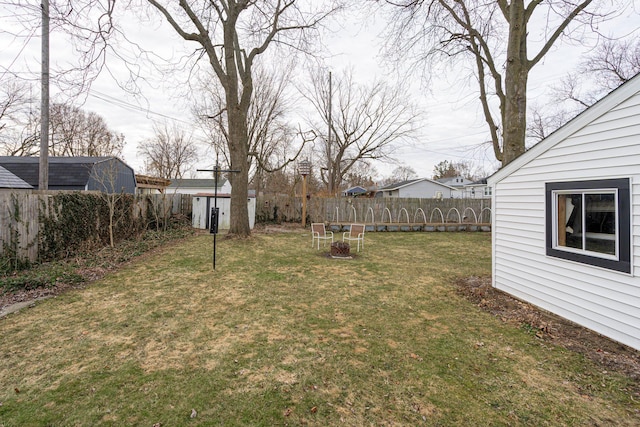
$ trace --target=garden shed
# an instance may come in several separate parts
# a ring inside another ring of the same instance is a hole
[[[218,194],[216,195],[208,193],[200,193],[193,195],[192,226],[198,229],[209,229],[211,212],[216,203],[219,210],[219,220],[218,225],[220,230],[227,230],[230,228],[231,196],[227,193]],[[247,200],[249,213],[249,221],[250,229],[254,228],[255,223],[256,203],[255,192],[250,192],[249,196]]]
[[[493,286],[512,295],[636,349],[640,348],[640,74],[605,97],[489,178],[488,182],[493,188],[493,213],[492,217],[493,253],[492,260]]]
[[[168,193],[191,194],[191,195],[207,193],[214,194],[215,190],[215,180],[211,178],[209,179],[172,179],[170,185],[165,189]],[[231,184],[226,178],[222,177],[217,181],[217,190],[218,194],[231,194]]]

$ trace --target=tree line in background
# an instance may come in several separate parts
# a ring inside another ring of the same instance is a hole
[[[615,39],[597,31],[597,24],[617,17],[633,3],[622,0],[607,4],[590,0],[547,2],[521,0],[486,2],[471,0],[404,0],[371,2],[368,6],[384,13],[391,23],[385,35],[385,58],[403,72],[396,78],[366,83],[357,82],[349,71],[332,76],[322,64],[321,29],[356,7],[337,0],[308,4],[290,0],[212,0],[202,7],[186,0],[174,5],[160,0],[146,0],[127,10],[144,21],[160,18],[170,25],[176,36],[193,46],[193,56],[174,66],[175,71],[189,69],[188,96],[193,100],[192,113],[207,140],[206,144],[225,168],[232,169],[231,234],[249,235],[246,199],[248,189],[292,189],[300,178],[295,166],[301,158],[313,160],[309,190],[333,195],[350,185],[370,186],[378,180],[374,162],[394,160],[393,152],[403,143],[427,143],[418,125],[423,114],[409,95],[406,83],[418,73],[428,81],[430,75],[464,64],[478,83],[477,92],[495,157],[504,166],[580,110],[640,71],[640,43],[635,39]],[[153,56],[136,45],[135,61],[122,54],[123,39],[115,3],[109,1],[105,9],[94,0],[82,0],[83,8],[61,3],[52,8],[55,24],[72,38],[79,59],[77,91],[87,87],[95,76],[109,66],[108,58],[124,61],[130,72],[128,87],[138,88],[135,62]],[[125,138],[108,129],[101,117],[69,104],[55,104],[51,112],[60,111],[52,126],[50,150],[53,155],[119,155]],[[165,178],[183,177],[197,157],[195,132],[164,123],[156,125],[154,137],[138,142],[138,153],[144,159],[146,172]],[[556,89],[556,107],[528,105],[527,89],[530,71],[560,42],[589,43],[591,37],[597,47],[581,64],[577,74],[566,77]],[[0,105],[0,147],[5,154],[32,155],[37,144],[37,128],[24,87],[9,73],[4,72]],[[462,176],[472,179],[486,177],[486,171],[476,171],[468,160],[437,164],[433,177]],[[410,179],[416,173],[399,166],[385,182]],[[300,62],[306,63],[303,81],[293,77]],[[596,83],[590,88],[581,86],[586,78]],[[302,111],[304,119],[298,123],[291,118]],[[573,103],[578,109],[558,109]]]
[[[120,156],[124,147],[125,139],[124,135],[109,128],[105,120],[99,115],[93,112],[88,112],[69,104],[54,103],[50,107],[49,152],[51,156]],[[0,155],[15,156],[34,156],[39,154],[40,148],[40,119],[39,108],[34,108],[34,103],[29,86],[15,79],[8,80],[0,86]]]

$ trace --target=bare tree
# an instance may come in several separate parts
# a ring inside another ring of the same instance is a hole
[[[345,181],[349,187],[358,186],[366,188],[371,187],[375,185],[375,181],[374,179],[377,174],[376,169],[368,162],[359,162],[356,166],[352,167],[348,174],[345,177]]]
[[[464,160],[456,161],[457,162],[445,160],[434,166],[434,170],[433,179],[449,178],[462,177],[471,180],[476,180],[485,176],[485,172],[480,168],[476,167],[473,162]]]
[[[50,114],[50,124],[49,153],[54,156],[121,156],[124,145],[124,136],[109,129],[104,119],[94,112],[86,112],[78,107],[66,104],[52,104]]]
[[[625,40],[605,40],[596,50],[593,54],[589,55],[581,65],[580,70],[581,73],[587,73],[595,78],[595,86],[604,91],[611,91],[632,78],[640,72],[640,40],[636,38]]]
[[[552,94],[553,104],[533,107],[527,127],[527,137],[536,142],[543,139],[585,109],[591,106],[608,93],[629,80],[640,72],[640,43],[637,39],[621,40],[606,39],[590,54],[581,61],[575,72],[570,73],[563,78],[557,86],[552,87]]]
[[[389,177],[384,180],[385,185],[401,182],[417,178],[417,174],[415,170],[408,166],[399,166],[394,169]]]
[[[407,141],[416,137],[419,114],[411,102],[407,91],[400,84],[393,86],[379,80],[367,85],[355,83],[351,72],[345,72],[333,85],[330,92],[328,78],[319,74],[314,75],[311,86],[302,90],[302,95],[314,106],[315,114],[309,121],[316,134],[321,136],[316,146],[316,154],[324,166],[320,170],[322,180],[329,194],[336,194],[350,170],[363,161],[378,159],[391,160],[394,145],[400,141]],[[328,136],[329,125],[332,132]]]
[[[97,163],[93,168],[91,172],[91,178],[96,181],[100,189],[100,195],[107,205],[109,220],[108,226],[109,234],[109,243],[112,248],[115,243],[115,231],[118,226],[124,217],[124,213],[122,209],[118,209],[122,203],[123,199],[125,198],[124,187],[121,187],[121,181],[120,177],[124,170],[124,165],[118,158],[108,158]]]
[[[254,70],[254,85],[252,98],[247,115],[247,121],[249,152],[248,164],[249,170],[249,181],[253,183],[257,192],[261,191],[266,174],[277,172],[295,161],[311,137],[290,125],[288,118],[292,103],[286,92],[287,86],[291,79],[293,65],[290,61],[283,67],[276,67],[270,70],[256,63]],[[225,102],[224,92],[219,83],[210,78],[203,81],[198,91],[204,98],[196,101],[193,111],[216,153],[222,154],[226,158],[226,163],[231,164],[228,155],[229,140],[228,127],[228,112]]]
[[[93,112],[87,112],[75,106],[67,104],[53,104],[50,109],[49,146],[49,153],[54,156],[121,156],[124,145],[124,135],[109,129],[104,118]],[[31,156],[38,155],[40,134],[39,105],[34,110],[25,87],[21,97],[12,98],[20,101],[22,105],[16,105],[17,101],[6,109],[4,117],[8,120],[2,122],[2,129],[0,129],[0,143],[1,151],[7,155],[24,156]]]
[[[29,94],[27,85],[15,79],[6,78],[0,82],[0,133],[4,130],[7,125],[7,122],[14,121],[17,115],[29,101]]]
[[[530,116],[527,123],[527,139],[532,141],[534,144],[549,136],[554,131],[566,123],[571,117],[571,113],[558,107],[557,105],[548,105],[540,106],[534,105],[531,109]]]
[[[286,168],[265,175],[263,183],[264,193],[267,194],[288,194],[293,190],[295,179],[295,174],[289,173]]]
[[[184,130],[175,125],[169,126],[166,122],[162,125],[154,124],[154,136],[141,142],[138,146],[138,154],[144,159],[146,172],[148,174],[167,179],[183,178],[184,175],[195,162],[198,158],[198,152],[193,137]]]
[[[39,127],[39,121],[36,116],[37,112],[30,109],[35,101],[31,96],[29,85],[15,78],[11,78],[5,74],[0,84],[0,152],[4,155],[34,155],[38,153]]]
[[[40,146],[40,119],[33,113],[26,115],[12,127],[7,129],[7,133],[0,138],[0,149],[6,156],[34,156],[38,155]]]
[[[181,38],[198,44],[200,53],[208,62],[224,90],[227,116],[228,149],[231,169],[238,170],[231,178],[232,187],[230,228],[229,233],[244,236],[250,235],[247,203],[250,148],[248,114],[252,99],[254,86],[253,71],[256,60],[273,44],[292,47],[299,50],[306,50],[304,34],[309,30],[317,27],[335,8],[332,1],[300,5],[294,0],[212,0],[205,3],[183,0],[176,4],[159,0],[148,0],[164,17]]]
[[[640,72],[640,43],[639,39],[621,40],[613,40],[607,39],[601,44],[579,64],[576,72],[568,74],[554,90],[554,97],[557,102],[569,101],[576,107],[571,111],[575,114],[592,105],[609,92],[631,79]],[[589,87],[585,88],[584,82],[588,79],[590,83]]]
[[[391,55],[403,58],[410,57],[417,58],[416,63],[422,64],[440,60],[457,60],[462,55],[470,55],[474,63],[475,72],[479,85],[480,99],[485,119],[488,125],[495,156],[505,166],[525,151],[526,116],[527,112],[527,85],[530,71],[562,37],[571,37],[571,23],[592,25],[584,31],[594,28],[597,21],[611,17],[606,12],[604,3],[590,0],[545,2],[538,0],[500,0],[489,2],[478,0],[386,0],[394,6],[391,33],[392,38],[387,49]],[[531,33],[536,34],[538,50],[531,55],[528,50],[533,44],[528,41]],[[536,28],[531,24],[535,15],[537,22],[543,22],[544,28]],[[610,6],[609,12],[623,9],[621,4]],[[493,108],[495,98],[498,105],[498,114]],[[584,37],[583,32],[575,37]]]

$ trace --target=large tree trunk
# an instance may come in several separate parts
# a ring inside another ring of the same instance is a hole
[[[502,165],[504,166],[511,162],[525,151],[527,86],[529,67],[527,55],[527,41],[525,13],[523,0],[513,0],[509,7],[509,33],[505,74],[505,111],[503,127],[503,154]]]
[[[228,18],[224,25],[224,60],[226,68],[226,83],[225,90],[227,109],[229,133],[228,146],[231,163],[231,171],[229,177],[232,187],[230,209],[230,226],[229,233],[242,237],[247,237],[251,234],[248,216],[248,174],[249,170],[248,159],[249,140],[247,122],[247,114],[252,91],[251,82],[251,64],[245,64],[247,70],[239,70],[237,56],[243,54],[235,49],[236,34],[236,20],[243,8],[237,6],[230,9]],[[242,84],[239,79],[239,73],[242,77]]]
[[[251,234],[249,221],[247,196],[248,194],[248,139],[245,116],[239,107],[235,107],[236,111],[232,114],[229,110],[229,147],[232,171],[229,176],[232,187],[231,200],[231,204],[230,208],[231,212],[229,233],[237,235],[241,237],[247,237]]]

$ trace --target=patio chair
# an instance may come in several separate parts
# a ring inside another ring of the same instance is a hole
[[[332,231],[326,231],[325,224],[323,223],[311,223],[312,239],[312,247],[314,246],[314,242],[317,240],[317,247],[319,251],[320,240],[323,240],[323,248],[326,243],[326,240],[331,240],[331,243],[333,243],[334,236]]]
[[[349,232],[344,232],[342,241],[357,241],[357,250],[359,253],[360,247],[360,243],[362,243],[362,247],[364,250],[364,242],[365,224],[351,224]]]

